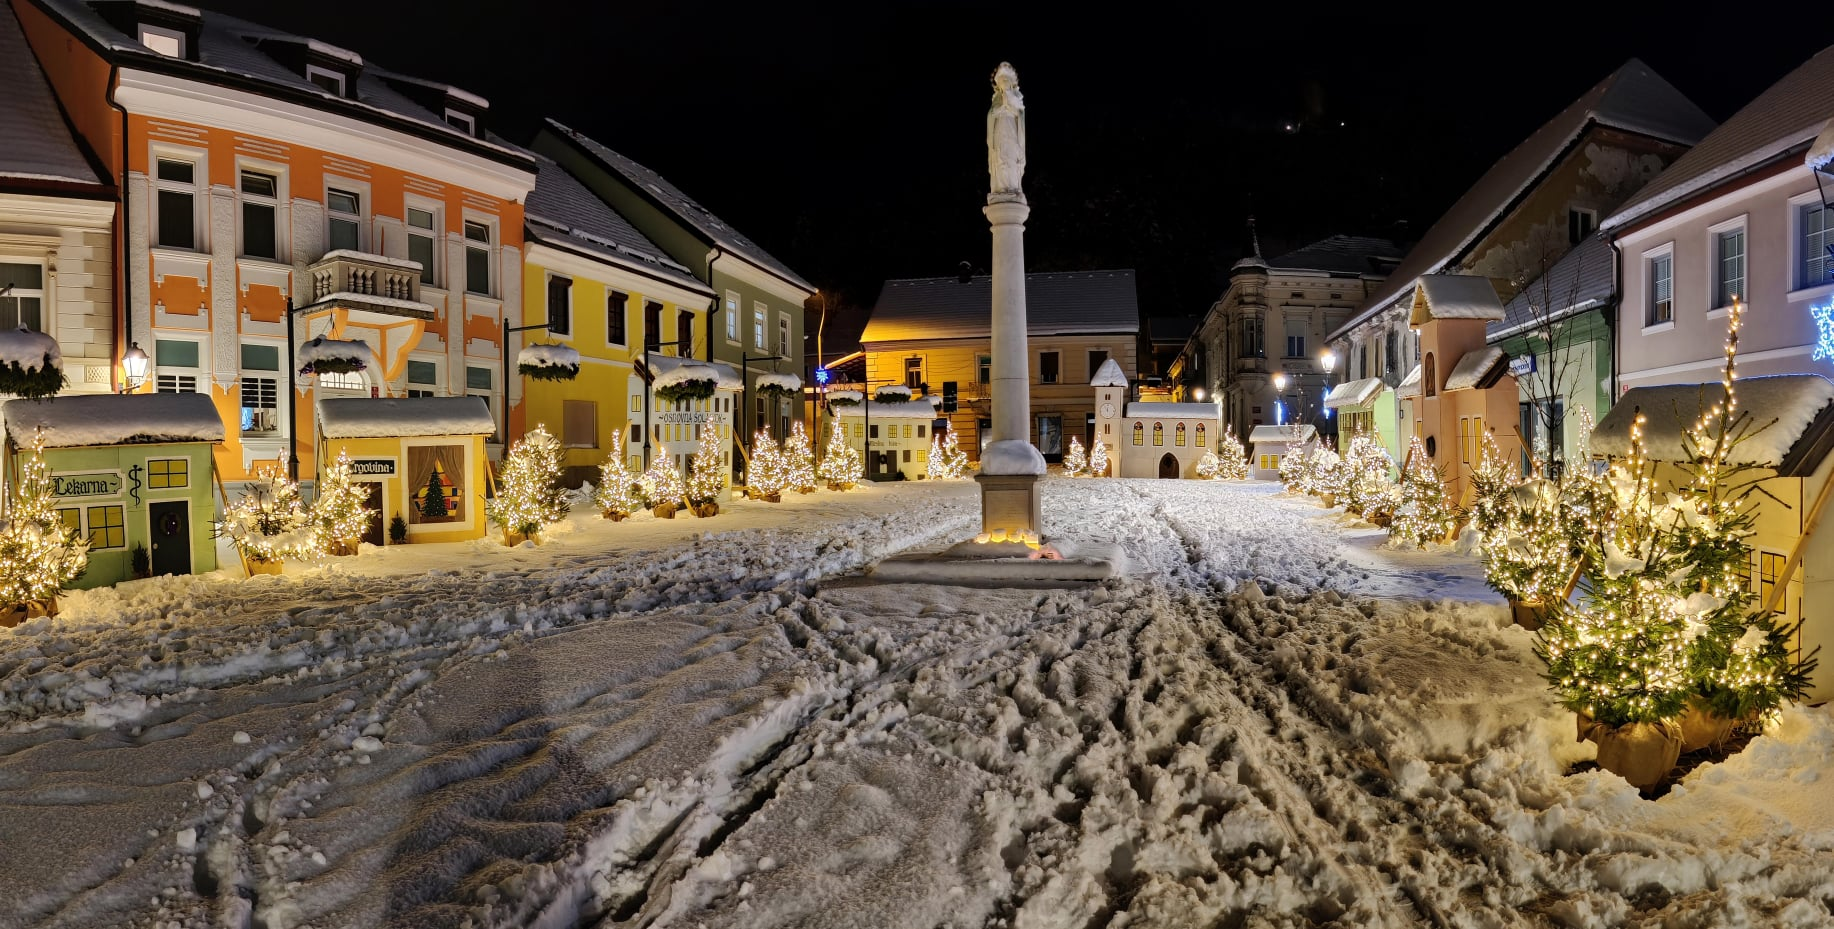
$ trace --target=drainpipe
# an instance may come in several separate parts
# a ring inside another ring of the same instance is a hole
[[[1619,355],[1621,348],[1618,314],[1621,289],[1614,283],[1621,280],[1622,258],[1621,250],[1613,237],[1607,237],[1606,241],[1611,250],[1613,265],[1612,272],[1613,294],[1602,314],[1610,345],[1609,401],[1614,406],[1620,396],[1619,377],[1620,370]],[[1594,414],[1601,419],[1604,414],[1603,410]]]
[[[116,357],[123,357],[128,345],[132,344],[131,293],[128,266],[129,193],[128,188],[129,158],[129,126],[128,113],[115,99],[115,92],[118,87],[119,66],[110,65],[109,90],[104,102],[121,114],[121,152],[120,175],[117,180],[120,209],[114,244],[118,257],[113,281],[120,295],[122,328],[116,339]],[[131,392],[123,369],[122,381],[123,392]],[[149,332],[149,349],[157,351]]]
[[[707,285],[715,290],[707,317],[707,335],[705,353],[705,360],[711,363],[713,359],[714,334],[715,330],[714,321],[723,304],[719,290],[713,283],[712,276],[714,263],[724,256],[723,250],[716,245],[714,249],[715,254],[708,259],[707,266]],[[689,353],[691,357],[691,345]]]

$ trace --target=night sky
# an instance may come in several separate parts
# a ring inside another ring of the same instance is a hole
[[[1028,264],[1031,271],[1136,267],[1144,316],[1201,315],[1245,245],[1244,216],[1255,213],[1268,255],[1338,232],[1416,237],[1494,160],[1627,59],[1638,56],[1721,121],[1831,39],[1809,7],[1745,8],[1708,26],[1680,9],[1595,3],[1572,7],[1459,7],[1435,16],[1391,4],[1349,9],[1277,3],[1165,9],[1146,4],[907,3],[692,5],[669,2],[585,4],[405,3],[394,0],[317,0],[309,5],[206,1],[204,5],[342,45],[394,70],[460,85],[493,101],[493,129],[520,143],[549,114],[654,168],[832,295],[834,312],[857,320],[886,278],[952,274],[963,259],[984,272],[989,252],[983,124],[992,67],[1005,58],[1018,68],[1028,108]]]

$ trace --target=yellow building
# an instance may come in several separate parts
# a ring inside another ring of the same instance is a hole
[[[643,358],[646,343],[655,354],[674,357],[706,357],[706,314],[715,294],[554,161],[539,158],[536,187],[528,200],[522,317],[524,326],[547,326],[510,334],[512,350],[535,343],[565,344],[580,353],[580,371],[572,380],[541,380],[520,376],[512,364],[509,369],[512,438],[541,423],[562,442],[568,484],[597,479],[597,469],[609,452],[613,435],[624,430],[628,446],[642,446],[643,392],[631,389],[632,377]]]
[[[372,513],[361,540],[378,545],[385,544],[387,524],[398,514],[407,523],[407,542],[452,542],[481,538],[487,529],[483,508],[487,490],[485,438],[495,432],[495,423],[482,397],[419,397],[398,399],[335,398],[318,401],[320,452],[334,461],[341,452],[350,455],[354,480],[368,489],[365,505]]]
[[[991,425],[991,278],[984,276],[887,280],[861,338],[870,388],[893,382],[938,397],[942,415],[948,418],[962,448],[977,460]],[[1087,385],[1106,360],[1114,359],[1124,371],[1137,371],[1139,324],[1134,274],[1131,270],[1028,274],[1026,280],[1030,393],[1029,438],[1051,463],[1060,461],[1072,435],[1089,445],[1094,436],[1095,404]]]

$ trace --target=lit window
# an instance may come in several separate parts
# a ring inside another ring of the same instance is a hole
[[[305,71],[308,81],[325,91],[341,98],[347,96],[345,75],[335,71],[314,65],[307,64]]]
[[[88,506],[87,513],[90,536],[90,548],[95,549],[125,548],[124,507],[120,505]]]
[[[149,489],[173,489],[188,487],[188,459],[178,458],[176,459],[149,459],[147,465],[148,485]]]
[[[175,58],[187,58],[186,38],[183,32],[150,25],[142,24],[139,28],[139,42],[150,50],[163,56]]]
[[[264,433],[277,431],[279,424],[278,408],[279,382],[277,375],[280,365],[280,348],[274,345],[245,344],[241,346],[240,415],[240,427],[243,432]]]

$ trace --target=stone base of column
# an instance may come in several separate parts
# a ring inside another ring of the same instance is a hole
[[[1041,534],[1040,477],[1036,475],[1002,475],[981,473],[974,477],[981,490],[983,509],[982,532],[990,535],[1003,534],[1008,537],[1025,532]]]

